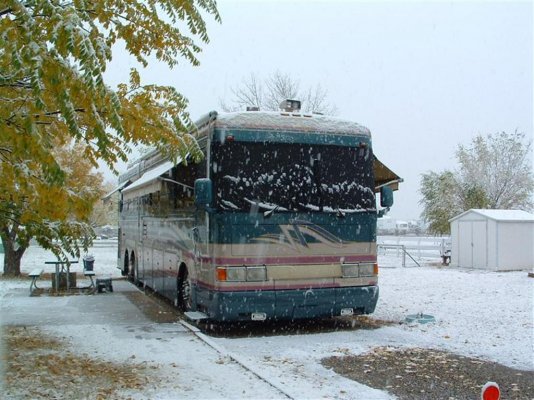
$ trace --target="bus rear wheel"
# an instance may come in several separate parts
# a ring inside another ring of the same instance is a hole
[[[128,277],[128,278],[132,283],[137,284],[137,269],[135,255],[133,251],[129,260]]]
[[[187,268],[184,268],[182,273],[178,279],[178,291],[177,295],[178,301],[178,308],[184,312],[188,311],[192,309],[192,300],[191,293],[192,289],[191,284],[191,280],[190,280]]]

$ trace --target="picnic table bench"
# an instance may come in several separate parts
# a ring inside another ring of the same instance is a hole
[[[59,279],[60,273],[65,271],[66,273],[66,280],[67,292],[70,288],[70,264],[77,264],[78,262],[77,260],[73,260],[68,262],[66,261],[61,261],[57,260],[59,261],[45,261],[45,264],[50,264],[55,265],[55,288],[57,292],[59,289]],[[61,266],[61,271],[60,269]]]
[[[35,289],[39,289],[36,284],[36,282],[44,271],[44,269],[36,268],[38,269],[34,269],[27,275],[32,278],[32,280],[30,286],[30,295],[32,294]]]

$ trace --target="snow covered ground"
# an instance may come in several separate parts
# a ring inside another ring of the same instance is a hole
[[[72,345],[72,350],[93,355],[98,348],[98,358],[125,363],[134,355],[136,362],[146,362],[157,367],[169,383],[155,387],[149,386],[137,398],[284,398],[283,394],[231,360],[231,354],[291,396],[298,399],[319,398],[348,399],[352,398],[381,399],[392,398],[389,394],[341,377],[321,365],[320,359],[334,355],[360,354],[378,346],[435,348],[496,362],[519,369],[534,371],[534,280],[523,271],[502,273],[468,270],[459,270],[436,266],[439,260],[419,260],[423,267],[401,268],[399,258],[392,256],[380,256],[380,300],[373,318],[395,322],[377,329],[363,329],[293,335],[257,335],[241,338],[210,337],[211,342],[225,350],[222,356],[177,324],[156,324],[141,317],[127,323],[112,315],[100,323],[75,321],[71,323],[39,323],[41,329],[53,335],[67,338]],[[76,301],[91,301],[92,296],[75,296],[67,298],[28,297],[29,281],[0,281],[1,318],[9,321],[13,313],[34,310],[49,301],[56,301],[59,306],[74,306]],[[100,247],[91,248],[97,274],[120,276],[116,266],[116,247]],[[22,263],[22,270],[27,272],[52,257],[37,248],[30,248]],[[420,312],[433,315],[437,322],[424,325],[402,323],[407,315]]]

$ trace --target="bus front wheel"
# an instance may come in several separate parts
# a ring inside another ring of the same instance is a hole
[[[177,295],[178,301],[178,308],[182,311],[188,311],[192,309],[192,305],[191,290],[192,290],[191,283],[188,272],[187,268],[184,268],[178,280],[178,291]]]

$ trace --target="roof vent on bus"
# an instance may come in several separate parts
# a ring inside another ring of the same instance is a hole
[[[300,111],[301,107],[301,101],[288,99],[283,101],[282,101],[279,106],[281,110],[287,112],[291,112]]]
[[[247,106],[246,109],[246,111],[260,111],[260,108],[257,106]]]

